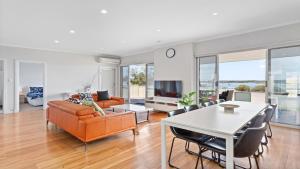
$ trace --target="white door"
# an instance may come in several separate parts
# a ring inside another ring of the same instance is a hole
[[[2,110],[3,102],[4,88],[4,73],[1,69],[0,72],[0,112]]]
[[[115,73],[115,69],[113,68],[102,68],[100,73],[101,79],[100,84],[102,92],[103,91],[108,90],[110,96],[115,96],[115,78],[116,80]]]

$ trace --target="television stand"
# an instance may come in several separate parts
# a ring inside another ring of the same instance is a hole
[[[170,100],[163,98],[165,99],[153,98],[148,98],[150,99],[145,99],[145,107],[154,108],[152,109],[157,110],[167,112],[175,110],[177,110],[179,106],[179,104],[177,100]]]

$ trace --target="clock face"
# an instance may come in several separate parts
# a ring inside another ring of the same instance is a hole
[[[169,48],[168,50],[167,48],[166,55],[168,58],[173,58],[175,55],[176,54],[175,49],[171,48]]]

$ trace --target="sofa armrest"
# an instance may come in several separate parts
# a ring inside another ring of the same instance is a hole
[[[97,138],[103,136],[101,135],[105,135],[106,127],[105,118],[101,117],[94,117],[96,118],[91,118],[80,120],[79,121],[79,133],[81,133],[81,136],[80,136],[83,140],[84,142],[88,142],[93,140]]]
[[[117,133],[122,131],[129,130],[129,129],[133,130],[137,129],[136,118],[135,113],[133,112],[123,112],[121,113],[111,113],[105,116],[106,122],[106,130],[107,134]]]
[[[112,96],[111,99],[114,100],[118,101],[120,104],[124,104],[125,103],[125,99],[121,97]]]

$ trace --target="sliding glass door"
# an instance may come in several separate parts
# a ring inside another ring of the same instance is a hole
[[[146,86],[147,90],[146,88],[146,98],[149,98],[154,97],[154,64],[147,64],[146,67],[146,75],[147,79]]]
[[[122,66],[121,69],[121,97],[123,97],[127,103],[129,100],[129,66]]]
[[[300,46],[291,47],[279,48],[269,50],[269,101],[273,104],[278,104],[278,108],[272,120],[275,122],[292,125],[300,126]]]
[[[125,98],[128,103],[135,104],[144,104],[145,97],[146,98],[155,96],[154,95],[154,64],[138,64],[136,65],[122,66],[121,69],[121,96]]]
[[[197,60],[197,66],[198,64],[197,73],[197,88],[198,92],[197,93],[198,97],[198,101],[199,103],[206,102],[210,100],[215,100],[217,99],[218,89],[218,57],[216,56],[208,56],[206,57],[199,57]]]
[[[144,104],[144,100],[146,96],[146,65],[144,64],[139,64],[137,65],[130,65],[129,68],[129,82],[130,80],[129,87],[129,102],[133,104]]]

